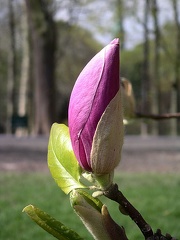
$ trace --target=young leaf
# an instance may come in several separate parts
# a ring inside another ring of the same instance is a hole
[[[63,240],[84,240],[78,234],[64,225],[60,222],[55,219],[43,211],[39,209],[32,205],[27,205],[23,210],[24,213],[25,211],[27,215],[41,227],[46,231],[58,239]]]
[[[103,205],[101,201],[97,198],[92,197],[92,195],[85,191],[80,189],[76,189],[78,190],[73,190],[70,194],[70,201],[72,206],[74,205],[78,205],[80,200],[81,203],[82,198],[84,203],[84,201],[86,202],[90,205],[95,209],[100,212],[101,212],[101,209]]]
[[[72,190],[78,188],[84,188],[87,186],[85,186],[81,183],[80,182],[81,169],[76,158],[72,149],[71,140],[70,141],[69,131],[68,127],[63,124],[59,124],[55,123],[56,124],[53,124],[51,129],[48,148],[48,165],[51,173],[56,182],[61,189],[67,194]]]

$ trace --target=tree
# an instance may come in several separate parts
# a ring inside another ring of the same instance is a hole
[[[34,98],[35,113],[34,134],[48,134],[51,126],[55,119],[55,82],[54,78],[55,64],[56,36],[56,30],[55,23],[53,18],[54,14],[53,5],[53,0],[26,0],[27,9],[29,21],[30,30],[32,38],[32,50],[34,77],[34,82],[33,80],[35,97]]]
[[[16,112],[16,107],[15,102],[16,104],[15,97],[15,85],[17,74],[17,67],[16,50],[16,46],[15,27],[14,6],[14,1],[12,0],[8,0],[9,18],[9,26],[10,44],[9,48],[10,50],[8,53],[9,58],[8,59],[8,72],[7,91],[7,114],[6,131],[9,133],[11,133],[12,129],[11,121],[12,117]]]
[[[86,63],[102,48],[102,45],[94,39],[91,33],[87,30],[75,24],[71,24],[67,22],[61,21],[57,21],[57,31],[60,32],[60,36],[57,39],[57,50],[56,59],[58,67],[56,70],[56,82],[57,96],[56,100],[57,116],[57,121],[62,122],[67,120],[67,112],[70,93],[73,87],[75,81],[81,71]]]
[[[142,99],[142,103],[141,108],[142,112],[147,113],[151,112],[151,81],[149,71],[149,63],[150,65],[149,58],[150,55],[149,38],[148,22],[150,6],[150,1],[148,0],[145,1],[144,12],[144,45],[143,49],[144,55],[143,65],[142,76],[142,85],[141,89]],[[143,121],[142,126],[142,134],[147,134],[148,130],[147,127],[147,123],[146,125]]]
[[[175,60],[174,68],[175,76],[175,84],[177,99],[177,112],[180,112],[180,22],[179,17],[180,13],[178,11],[178,1],[176,0],[172,0],[172,4],[174,12],[174,18],[176,29],[176,36],[175,43],[176,47]],[[177,133],[180,134],[180,119],[177,119]]]
[[[116,0],[112,2],[114,3],[115,16],[114,17],[117,23],[116,22],[116,27],[114,35],[115,35],[115,36],[120,38],[121,48],[121,50],[123,50],[125,46],[125,31],[124,27],[125,13],[125,5],[124,7],[125,3],[124,0]]]
[[[27,92],[29,84],[30,57],[29,50],[29,39],[28,22],[26,8],[25,2],[23,2],[21,6],[21,22],[20,20],[21,25],[21,29],[22,47],[22,55],[21,68],[20,79],[19,88],[17,112],[18,112],[18,117],[22,119],[24,118],[25,122],[27,123],[26,119],[28,114],[27,104],[28,102],[28,96]],[[27,134],[27,125],[25,129],[25,124],[24,122],[24,126],[19,126],[16,130],[16,134],[21,135],[25,133]]]
[[[162,98],[160,82],[160,41],[161,33],[160,35],[159,16],[159,9],[158,5],[157,0],[154,0],[150,3],[152,4],[151,8],[152,10],[152,14],[154,25],[154,53],[153,70],[152,89],[152,111],[157,114],[157,113],[162,114]],[[164,127],[162,122],[160,121],[158,125],[158,131],[160,135],[164,128]],[[153,128],[154,133],[156,134],[157,132],[157,127],[155,124],[157,123],[154,123]]]
[[[0,18],[0,30],[1,34],[0,49],[0,133],[4,133],[6,130],[7,124],[10,129],[9,121],[7,121],[7,105],[8,101],[7,96],[7,74],[8,58],[7,49],[9,49],[10,43],[9,45],[9,41],[6,40],[9,39],[10,39],[9,30],[9,21],[8,6],[7,1],[5,2],[0,1],[0,8],[2,12],[1,11]],[[8,34],[8,38],[7,38],[7,34]]]

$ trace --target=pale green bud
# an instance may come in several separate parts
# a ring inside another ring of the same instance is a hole
[[[100,200],[96,198],[94,198],[86,192],[82,190],[73,190],[71,193],[70,198],[71,204],[74,209],[76,213],[80,218],[90,233],[91,233],[95,240],[116,240],[127,239],[123,228],[124,227],[120,227],[111,217],[106,206],[102,204]]]
[[[91,234],[94,238],[96,240],[112,240],[109,235],[104,224],[103,215],[101,214],[102,204],[99,200],[94,198],[88,194],[86,192],[77,190],[73,190],[71,193],[70,198],[71,204],[74,209],[76,213],[80,218],[87,229]]]

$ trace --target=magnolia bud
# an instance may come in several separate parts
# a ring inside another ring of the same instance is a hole
[[[91,60],[82,71],[77,80],[73,89],[70,99],[68,118],[69,127],[71,140],[74,152],[79,163],[83,169],[97,175],[111,174],[111,173],[120,161],[121,150],[123,141],[123,127],[122,120],[123,122],[122,103],[120,94],[119,51],[119,39],[115,39],[104,48],[93,58]]]

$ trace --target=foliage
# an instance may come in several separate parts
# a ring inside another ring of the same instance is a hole
[[[80,179],[79,178],[81,171],[80,167],[73,152],[71,144],[71,140],[70,140],[68,127],[62,124],[58,124],[56,123],[52,126],[51,130],[48,149],[48,165],[51,173],[56,182],[61,189],[67,194],[71,191],[76,188],[84,188],[83,184],[80,183]]]
[[[165,24],[162,29],[162,36],[163,34],[162,45],[160,51],[161,62],[160,71],[160,90],[163,92],[171,91],[170,90],[172,87],[174,74],[173,73],[174,69],[173,65],[175,61],[174,55],[175,53],[174,43],[172,42],[172,38],[174,38],[176,33],[175,30],[174,25],[169,23],[170,24]],[[133,85],[133,87],[137,102],[142,100],[141,99],[141,90],[140,92],[141,86],[142,71],[143,55],[143,46],[144,45],[140,44],[134,48],[130,50],[124,50],[121,54],[121,76],[125,77],[130,79]],[[153,75],[154,50],[154,41],[150,39],[150,66],[151,64],[150,72],[151,78]],[[156,81],[156,87],[158,87],[158,83]]]
[[[57,86],[59,90],[63,93],[64,89],[65,93],[70,92],[75,80],[85,64],[93,57],[102,46],[102,45],[95,40],[92,35],[89,31],[81,27],[62,21],[57,21],[57,28],[59,33],[58,38],[58,50],[56,54],[57,60]]]
[[[0,49],[0,82],[0,133],[4,132],[5,130],[6,111],[6,97],[7,89],[6,85],[7,77],[7,62],[6,53],[4,49]]]
[[[128,79],[132,82],[133,88],[137,103],[141,100],[141,90],[140,92],[141,86],[142,70],[143,54],[142,45],[139,45],[134,48],[135,49],[130,50],[126,50],[122,51],[121,56],[121,76],[122,76]]]
[[[173,22],[169,22],[161,27],[161,39],[159,51],[159,75],[158,80],[154,74],[155,48],[154,38],[149,40],[150,52],[150,75],[152,88],[151,95],[152,112],[155,113],[155,109],[159,110],[159,114],[176,112],[176,107],[175,94],[177,87],[175,83],[175,73],[174,69],[175,61],[175,54],[176,52],[175,47],[174,40],[176,36],[176,30]],[[136,110],[141,112],[142,95],[141,84],[142,80],[143,60],[143,44],[139,44],[134,48],[129,50],[125,50],[121,52],[121,76],[128,78],[132,83],[135,96],[136,100]],[[175,122],[174,120],[168,120],[167,122],[163,120],[160,124],[162,130],[161,134],[171,134],[171,128]],[[137,128],[138,123],[137,122],[133,125],[127,127],[128,131],[127,132],[131,134],[135,134],[140,133],[140,128]],[[156,102],[156,106],[153,106],[154,102]],[[156,96],[155,100],[152,98]],[[147,123],[151,123],[150,121]],[[138,131],[135,130],[139,129]]]
[[[69,100],[69,96],[74,83],[79,73],[87,62],[93,57],[102,46],[93,37],[91,33],[87,30],[81,27],[62,21],[58,21],[57,24],[58,37],[57,41],[56,64],[57,64],[56,71],[56,79],[57,95],[56,99],[57,107],[57,121],[62,122],[67,119],[67,109]]]
[[[52,217],[43,211],[36,207],[32,205],[27,205],[23,210],[23,212],[25,212],[41,227],[55,237],[55,238],[63,240],[81,240],[83,239],[79,237],[77,233],[68,228],[63,224]]]
[[[124,44],[126,48],[126,34],[132,30],[131,36],[135,39],[137,37],[132,35],[137,33],[133,28],[126,24],[128,19],[133,19],[135,23],[142,28],[143,24],[139,18],[143,18],[139,14],[138,7],[142,7],[140,1],[124,1],[120,0],[105,2],[91,0],[83,1],[72,1],[53,1],[52,8],[50,11],[63,13],[65,10],[69,18],[67,22],[57,20],[58,39],[57,43],[58,47],[56,54],[56,61],[57,65],[56,72],[56,83],[57,117],[58,122],[64,114],[66,118],[67,103],[67,99],[77,76],[81,69],[102,46],[95,38],[101,32],[101,39],[107,36],[110,38],[114,37],[114,32],[119,33],[122,29],[125,40]],[[163,96],[164,111],[169,113],[171,100],[170,95],[176,88],[174,66],[176,49],[175,51],[176,28],[171,15],[171,20],[167,19],[167,21],[164,25],[160,25],[161,38],[160,59],[160,82],[155,81],[155,88],[159,87],[160,91]],[[7,4],[1,1],[0,31],[1,29],[0,56],[0,91],[1,95],[0,108],[0,125],[4,125],[6,118],[6,94],[8,74],[9,40],[8,17],[8,11]],[[143,47],[142,44],[130,50],[124,48],[122,52],[121,63],[121,76],[126,77],[132,81],[137,102],[138,108],[141,101],[141,81],[142,77]],[[21,26],[21,1],[14,1],[15,19],[16,37],[17,69],[16,98],[18,98],[19,86],[19,78],[21,69],[22,53]],[[150,71],[151,79],[153,76],[154,50],[154,38],[155,34],[153,30],[150,33],[150,40],[151,44],[150,49]],[[34,98],[34,93],[30,87],[27,97]],[[99,9],[103,12],[108,12],[104,15],[99,14]],[[159,13],[163,11],[162,7],[159,3]],[[175,109],[175,104],[172,102],[171,107]],[[120,23],[121,17],[123,21],[123,27]],[[172,5],[170,0],[169,6]],[[32,71],[30,74],[32,79]],[[90,29],[91,33],[86,28]],[[86,20],[87,24],[84,23]]]

